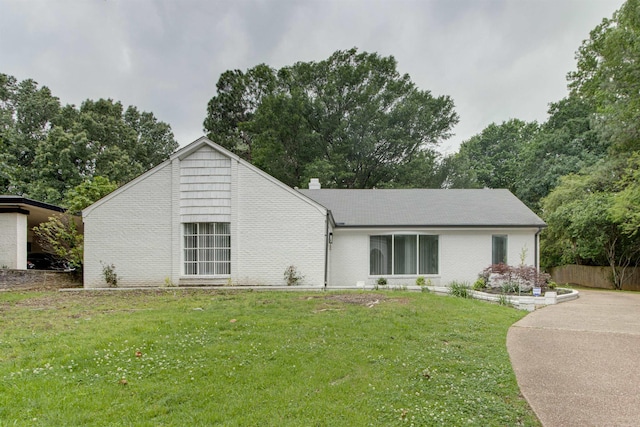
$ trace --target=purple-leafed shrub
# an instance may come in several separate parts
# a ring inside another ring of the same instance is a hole
[[[504,264],[493,264],[481,272],[479,276],[485,279],[487,286],[491,288],[514,289],[519,289],[524,292],[528,292],[534,287],[538,287],[546,289],[551,278],[549,274],[539,271],[536,267],[528,265],[511,266]]]

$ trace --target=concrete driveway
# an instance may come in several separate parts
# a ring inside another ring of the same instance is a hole
[[[507,337],[507,347],[520,389],[522,393],[545,427],[562,426],[640,426],[640,293],[600,291],[580,291],[580,299],[539,309],[531,313],[510,328]]]

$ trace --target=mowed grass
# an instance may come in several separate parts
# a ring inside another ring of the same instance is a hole
[[[505,346],[507,328],[526,313],[497,305],[424,293],[393,292],[315,293],[281,292],[218,292],[175,290],[142,292],[64,292],[0,293],[0,425],[99,426],[219,425],[224,426],[369,426],[409,425],[422,426],[539,426],[538,420],[520,395]]]

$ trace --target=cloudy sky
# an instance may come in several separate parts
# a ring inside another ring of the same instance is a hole
[[[302,61],[317,61],[327,58],[333,51],[354,48],[396,58],[400,73],[407,73],[421,89],[453,97],[460,120],[451,139],[441,145],[441,152],[456,152],[459,144],[491,124],[514,118],[545,121],[548,104],[566,96],[566,74],[575,67],[574,53],[593,28],[622,5],[620,0],[209,0],[0,0],[0,72],[22,79],[31,78],[50,88],[63,104],[79,104],[86,99],[110,98],[155,114],[157,118],[170,124],[181,146],[203,135],[202,125],[208,100],[215,94],[215,84],[224,70],[250,68],[262,62],[276,68]]]

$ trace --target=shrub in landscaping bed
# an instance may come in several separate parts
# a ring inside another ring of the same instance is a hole
[[[504,293],[515,292],[529,292],[535,287],[541,288],[543,292],[547,290],[551,281],[551,277],[549,274],[539,271],[536,267],[527,265],[511,266],[504,264],[493,264],[481,272],[478,280],[484,282],[489,290],[501,289]]]

